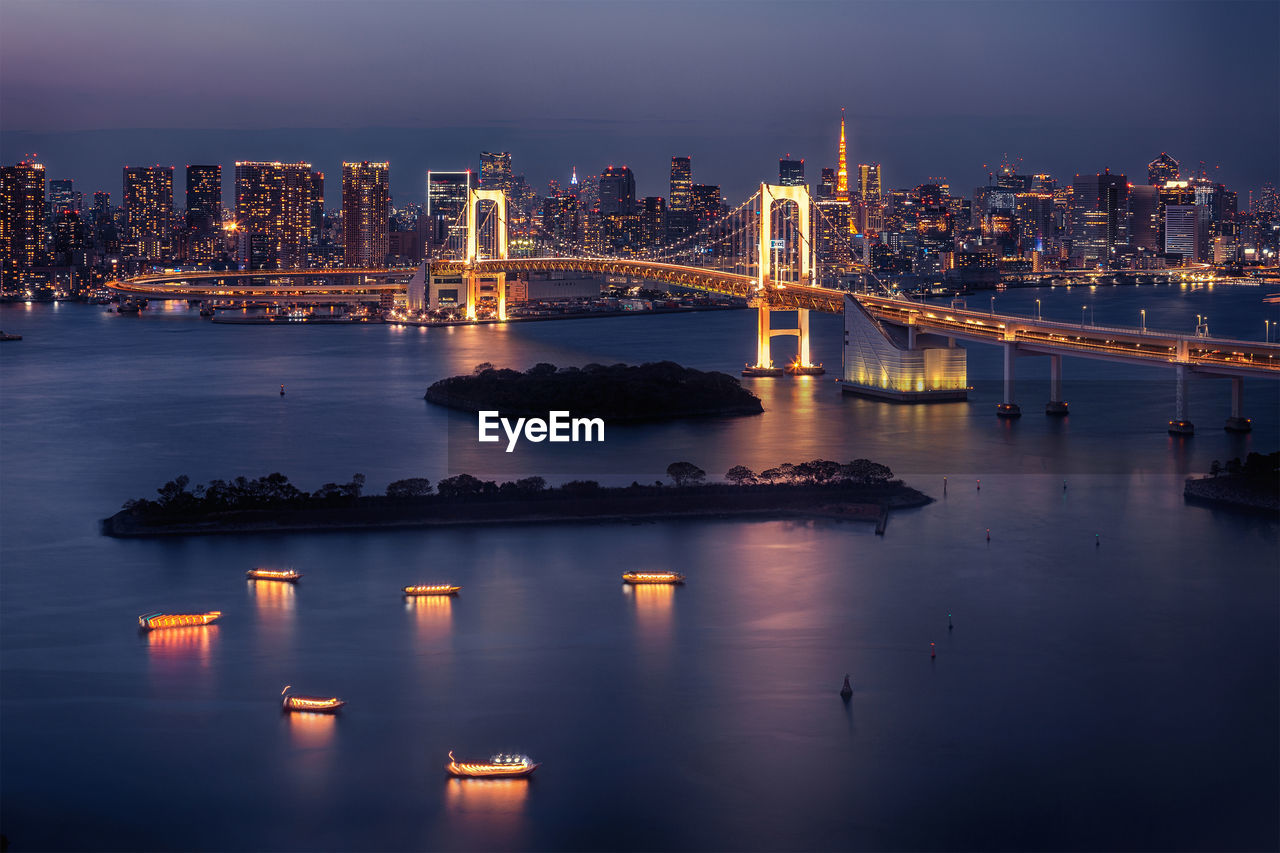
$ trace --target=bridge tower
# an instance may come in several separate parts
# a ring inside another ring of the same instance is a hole
[[[476,306],[481,288],[479,275],[470,268],[479,258],[479,208],[483,202],[492,202],[494,206],[496,241],[495,259],[504,260],[508,259],[507,206],[505,191],[498,189],[469,189],[466,216],[466,248],[465,261],[468,269],[465,274],[467,319],[476,319]],[[506,273],[496,273],[496,295],[498,306],[498,320],[506,321]]]
[[[797,327],[789,329],[771,329],[771,313],[776,310],[793,310],[772,308],[768,292],[784,289],[787,285],[773,281],[772,254],[776,244],[772,229],[772,213],[775,204],[792,202],[797,208],[799,271],[800,285],[810,285],[812,245],[810,221],[811,211],[810,196],[807,185],[791,186],[761,184],[759,191],[759,216],[757,230],[758,273],[755,298],[750,301],[757,311],[757,359],[755,365],[749,365],[741,372],[747,376],[778,376],[785,372],[800,375],[815,375],[825,372],[821,365],[813,365],[810,360],[808,309],[797,308]],[[780,335],[794,335],[798,338],[796,360],[786,368],[774,367],[771,355],[771,338]]]

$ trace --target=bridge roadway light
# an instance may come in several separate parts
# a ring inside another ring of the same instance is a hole
[[[1036,313],[1037,320],[1042,320],[1041,309],[1041,302],[1040,298],[1035,300],[1037,310]]]
[[[1145,335],[1145,309],[1140,309],[1141,319],[1141,330]]]
[[[1087,306],[1082,305],[1081,324],[1082,328],[1085,324],[1085,314]]]

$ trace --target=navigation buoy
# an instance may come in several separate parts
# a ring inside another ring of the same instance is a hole
[[[944,475],[944,495],[946,495],[947,491],[947,485],[948,479]]]
[[[1067,489],[1067,482],[1064,478],[1063,485],[1063,491],[1065,492]]]
[[[991,538],[990,533],[990,528],[986,528],[986,540],[989,542]]]
[[[846,701],[848,701],[852,694],[852,690],[848,674],[846,674],[842,687],[840,691],[840,696]]]
[[[283,384],[280,387],[280,391],[279,393],[281,397],[285,396],[285,388]]]
[[[1100,534],[1095,534],[1095,547],[1100,547]]]
[[[948,617],[948,629],[951,630],[953,629],[953,625],[952,616],[949,612]]]
[[[980,485],[981,482],[979,478],[976,482],[977,482],[977,490],[981,491],[980,490],[981,486]]]
[[[936,658],[936,648],[935,643],[931,642],[931,658]]]

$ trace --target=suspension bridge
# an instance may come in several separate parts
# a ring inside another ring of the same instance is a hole
[[[354,298],[403,299],[410,312],[448,306],[460,308],[471,321],[487,313],[497,322],[507,321],[507,279],[534,275],[572,273],[659,283],[743,299],[757,314],[755,361],[742,370],[748,376],[806,375],[824,372],[810,360],[810,311],[844,316],[843,390],[900,403],[967,399],[967,361],[961,341],[1002,347],[1004,370],[1003,393],[995,414],[1008,419],[1022,415],[1016,399],[1016,363],[1024,355],[1050,358],[1050,392],[1045,414],[1066,415],[1069,403],[1061,398],[1063,356],[1166,367],[1174,370],[1174,409],[1168,431],[1188,435],[1195,429],[1187,418],[1188,380],[1193,376],[1226,378],[1232,382],[1232,408],[1225,428],[1244,432],[1252,427],[1243,413],[1243,381],[1247,378],[1280,379],[1280,345],[1210,337],[1203,328],[1189,335],[1134,328],[1064,323],[913,302],[884,288],[865,264],[844,262],[865,283],[861,293],[821,286],[821,261],[813,225],[831,242],[845,242],[844,258],[852,257],[848,219],[831,215],[811,199],[807,187],[762,184],[752,196],[711,223],[668,246],[610,254],[586,251],[580,232],[568,236],[537,229],[533,257],[512,257],[507,200],[501,189],[470,189],[465,209],[447,231],[448,239],[418,268],[165,273],[138,276],[108,283],[121,294],[159,298],[301,302]],[[795,356],[783,367],[774,363],[772,339],[779,336],[797,337]],[[775,327],[774,314],[794,312],[794,326]]]

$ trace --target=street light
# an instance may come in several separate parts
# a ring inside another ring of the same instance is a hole
[[[995,296],[990,296],[990,313],[994,316],[994,304]]]
[[[1140,314],[1141,312],[1141,330],[1145,335],[1145,309],[1141,309]]]
[[[1085,314],[1087,306],[1082,305],[1081,324],[1082,328],[1085,324]]]
[[[1037,309],[1036,315],[1038,320],[1042,320],[1041,311],[1041,299],[1036,299],[1035,301]]]
[[[1270,322],[1269,320],[1265,320],[1265,342],[1269,344],[1269,330]]]

